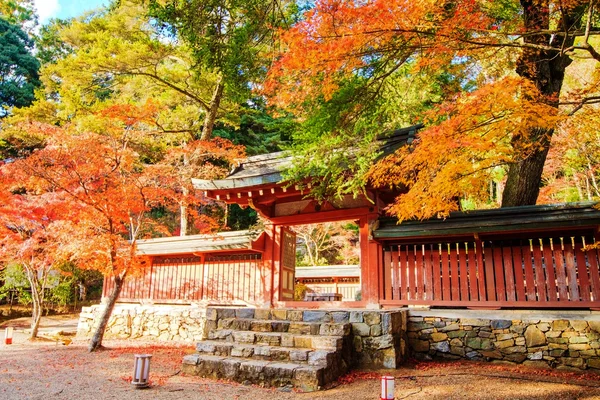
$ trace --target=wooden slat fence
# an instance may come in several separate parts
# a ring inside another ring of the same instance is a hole
[[[391,245],[384,248],[383,261],[384,287],[382,291],[384,304],[485,307],[566,307],[581,308],[600,307],[600,267],[599,250],[583,250],[584,245],[594,243],[593,237],[579,236],[521,239],[503,239]]]
[[[127,279],[119,297],[119,301],[132,301],[136,302],[145,300],[161,303],[184,303],[205,300],[212,300],[220,302],[233,302],[240,301],[250,303],[257,303],[261,301],[264,288],[263,280],[260,275],[263,270],[262,265],[262,259],[260,254],[237,254],[235,255],[222,255],[206,256],[203,262],[202,257],[169,257],[155,258],[151,266],[137,276],[131,276]],[[113,280],[105,279],[103,295],[107,296],[114,286]]]

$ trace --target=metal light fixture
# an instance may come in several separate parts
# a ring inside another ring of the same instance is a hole
[[[150,360],[153,355],[147,354],[135,354],[134,367],[133,377],[131,383],[134,387],[138,389],[145,388],[149,387],[149,380]]]

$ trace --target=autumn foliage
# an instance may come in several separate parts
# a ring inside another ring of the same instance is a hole
[[[441,99],[425,98],[427,111],[415,114],[412,123],[425,122],[416,142],[379,162],[367,174],[375,186],[399,187],[408,192],[399,197],[389,211],[400,219],[444,216],[460,207],[459,199],[480,199],[495,169],[501,168],[506,175],[506,189],[501,199],[503,207],[534,204],[540,191],[542,171],[554,132],[581,110],[591,109],[599,100],[597,89],[600,76],[596,73],[579,78],[578,85],[563,87],[568,66],[577,58],[600,61],[594,46],[595,3],[583,0],[500,2],[465,0],[449,2],[394,0],[360,2],[338,0],[321,0],[291,29],[281,33],[282,49],[269,73],[263,89],[273,105],[293,112],[309,120],[316,109],[328,109],[338,102],[348,104],[334,127],[323,124],[322,137],[348,138],[337,146],[349,148],[364,139],[365,124],[382,132],[396,128],[397,115],[406,112],[397,98],[410,91],[397,84],[404,81],[405,86],[420,78],[423,86],[441,86]],[[361,86],[352,96],[344,98],[348,87]],[[390,102],[400,105],[396,111],[386,108]],[[316,143],[325,139],[316,136],[306,141]]]

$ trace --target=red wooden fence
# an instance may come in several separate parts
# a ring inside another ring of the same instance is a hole
[[[491,307],[559,307],[587,308],[600,307],[600,295],[599,250],[582,250],[586,244],[593,243],[593,238],[581,236],[509,240],[460,241],[419,244],[402,244],[389,246],[384,249],[383,304]]]
[[[261,254],[246,254],[205,256],[204,262],[201,257],[156,257],[151,266],[137,276],[129,276],[122,290],[118,300],[137,302],[146,300],[159,303],[187,303],[195,301],[208,300],[223,302],[233,302],[240,301],[250,303],[256,303],[262,301],[262,295],[264,288],[264,283],[261,274],[263,272]],[[103,295],[107,296],[114,286],[113,280],[105,279]]]

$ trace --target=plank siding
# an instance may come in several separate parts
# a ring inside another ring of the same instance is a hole
[[[441,306],[540,307],[590,307],[600,299],[600,266],[599,251],[595,249],[582,250],[587,238],[581,237],[563,237],[474,241],[466,241],[392,245],[385,248],[384,258],[387,270],[391,270],[392,277],[398,275],[398,279],[386,279],[386,285],[393,285],[384,289],[385,297],[381,302],[386,305],[437,305]]]

